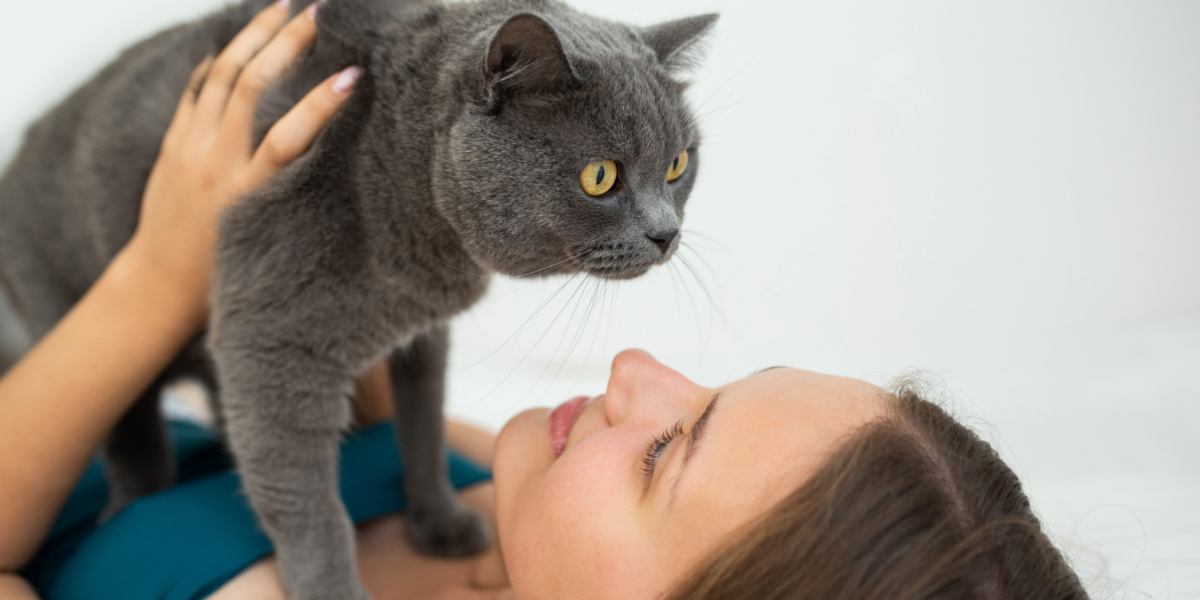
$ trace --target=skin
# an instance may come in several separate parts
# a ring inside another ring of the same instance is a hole
[[[522,276],[585,272],[615,280],[638,276],[676,251],[686,203],[699,167],[699,124],[686,102],[678,68],[696,58],[693,47],[716,20],[712,14],[642,28],[584,14],[556,0],[453,2],[340,0],[319,3],[319,41],[272,87],[261,77],[245,78],[230,92],[201,96],[199,109],[253,104],[263,90],[254,122],[267,127],[306,89],[332,71],[360,61],[369,73],[307,155],[222,213],[209,328],[170,368],[219,387],[223,430],[258,523],[277,548],[290,590],[298,598],[366,598],[354,573],[353,528],[336,495],[336,446],[351,417],[343,401],[357,376],[389,352],[413,544],[439,556],[465,556],[482,551],[491,535],[479,515],[460,505],[445,479],[442,406],[448,321],[480,299],[493,272]],[[39,119],[0,183],[0,271],[33,340],[61,319],[122,245],[137,223],[138,198],[189,67],[273,0],[245,0],[139,42]],[[168,438],[158,414],[159,386],[154,385],[122,417],[105,447],[111,516],[130,501],[168,486],[173,480]],[[581,190],[579,172],[592,160],[619,162],[620,183],[599,199]],[[209,77],[229,82],[240,75],[237,61],[216,61]],[[692,167],[668,177],[669,164],[686,148]],[[218,133],[245,135],[234,119]],[[290,11],[302,12],[313,0],[293,0]]]
[[[276,125],[257,148],[252,144],[250,126],[256,96],[314,39],[315,25],[309,14],[288,21],[286,7],[278,4],[262,12],[222,54],[196,68],[193,81],[200,93],[182,96],[146,188],[137,232],[81,300],[0,382],[0,420],[11,434],[0,436],[0,489],[5,490],[0,517],[0,595],[31,596],[13,573],[30,559],[93,454],[120,417],[205,323],[217,218],[221,211],[304,153],[347,96],[349,88],[333,85],[344,74],[335,74],[313,90]],[[237,77],[212,77],[200,88],[200,78],[210,71],[232,73]]]
[[[639,350],[628,350],[615,357],[606,393],[592,400],[571,431],[565,451],[555,460],[548,433],[549,410],[537,408],[514,417],[500,433],[495,466],[499,533],[513,588],[521,599],[584,598],[653,598],[666,591],[703,557],[753,517],[763,513],[810,477],[848,434],[884,413],[887,395],[877,387],[861,381],[794,369],[771,369],[715,389],[699,385]],[[686,434],[718,392],[721,396],[685,469],[686,435],[676,438],[661,455],[646,495],[642,459],[651,440],[680,421]]]
[[[447,431],[450,445],[474,460],[494,467],[495,483],[473,487],[458,497],[497,524],[501,545],[479,558],[463,561],[438,560],[416,554],[404,543],[404,520],[394,515],[359,527],[357,534],[359,572],[374,597],[455,600],[573,598],[591,600],[657,597],[741,527],[805,482],[851,432],[885,413],[888,394],[867,382],[797,369],[774,368],[716,388],[700,386],[639,350],[628,350],[615,357],[606,393],[593,399],[574,426],[563,454],[555,460],[549,437],[549,408],[529,410],[510,420],[495,441],[484,431],[452,422]],[[686,437],[678,437],[661,456],[653,482],[645,498],[641,460],[649,441],[680,420],[686,435],[717,392],[721,397],[686,468],[681,472]],[[217,600],[284,599],[275,559],[268,557],[229,582],[214,596]],[[669,489],[679,479],[673,502]]]
[[[804,481],[849,432],[883,413],[882,391],[863,382],[792,369],[775,369],[715,389],[697,385],[638,350],[617,355],[606,394],[594,399],[574,427],[563,455],[556,460],[550,446],[547,408],[521,413],[505,427],[495,447],[496,485],[479,486],[459,495],[464,503],[495,519],[502,543],[480,558],[446,562],[417,555],[406,545],[402,518],[388,517],[358,528],[359,570],[375,596],[454,599],[579,597],[584,589],[595,598],[651,597],[665,590],[708,551]],[[314,29],[307,14],[287,22],[285,7],[277,5],[264,11],[221,55],[197,68],[194,81],[212,72],[199,94],[182,97],[147,187],[137,233],[72,311],[0,381],[0,419],[13,434],[0,437],[0,489],[6,489],[0,522],[0,597],[33,598],[34,592],[14,573],[31,557],[87,463],[114,424],[205,322],[217,215],[304,152],[347,97],[332,75],[280,121],[257,148],[251,144],[250,124],[255,98],[312,40]],[[649,493],[643,498],[641,458],[649,441],[679,421],[688,431],[717,391],[722,400],[684,477],[679,472],[685,450],[681,437],[663,453]],[[269,558],[248,569],[219,592],[219,598],[282,598],[277,565]],[[359,416],[366,422],[387,417],[387,373],[381,367],[360,382]],[[485,465],[492,463],[492,442],[488,433],[451,423],[446,434],[451,446]],[[667,489],[676,478],[680,484],[672,501]],[[39,456],[37,463],[1,458]]]

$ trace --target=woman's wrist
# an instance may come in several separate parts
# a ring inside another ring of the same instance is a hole
[[[164,267],[161,260],[149,255],[135,238],[120,251],[102,275],[97,284],[112,288],[138,305],[145,306],[164,319],[173,321],[186,330],[189,337],[200,330],[207,319],[208,309],[204,291],[207,287],[208,282],[194,282]]]

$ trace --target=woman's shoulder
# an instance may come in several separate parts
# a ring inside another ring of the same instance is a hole
[[[507,579],[498,547],[495,543],[483,555],[466,560],[446,560],[422,555],[416,552],[408,541],[406,525],[403,515],[394,513],[360,524],[356,530],[358,570],[366,586],[377,597],[384,597],[456,600],[486,600],[503,598],[507,588]],[[211,598],[218,600],[262,599],[267,600],[286,599],[274,557],[267,557],[255,563],[222,586]],[[448,446],[465,458],[480,466],[491,466],[495,435],[480,427],[457,421],[448,421],[446,432]],[[481,512],[495,531],[495,489],[490,480],[459,490],[458,497],[468,507]]]
[[[366,586],[376,597],[413,598],[477,599],[493,598],[507,586],[499,551],[495,543],[481,556],[466,560],[448,560],[425,556],[416,552],[408,541],[406,524],[402,515],[393,514],[361,524],[356,530],[358,570]],[[276,562],[273,557],[267,557],[254,564],[229,581],[209,598],[217,600],[238,600],[242,599],[285,600],[284,593]],[[495,529],[495,487],[488,481],[460,491],[459,497],[465,505],[481,512]]]

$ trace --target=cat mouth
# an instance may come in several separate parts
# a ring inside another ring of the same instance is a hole
[[[620,242],[610,242],[588,248],[575,256],[575,263],[580,271],[605,279],[620,280],[634,279],[643,275],[655,266],[667,262],[674,252],[658,253],[649,253]]]
[[[592,275],[606,279],[619,280],[634,279],[644,274],[657,264],[665,261],[667,257],[661,257],[657,259],[648,259],[644,257],[621,254],[615,254],[601,251],[587,254],[578,260],[580,270]]]
[[[623,266],[594,266],[586,269],[588,273],[602,278],[616,280],[627,280],[636,278],[644,274],[658,262],[655,261]]]

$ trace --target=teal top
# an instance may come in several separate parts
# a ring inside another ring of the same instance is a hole
[[[130,600],[153,599],[180,600],[206,597],[245,568],[272,552],[271,543],[258,527],[227,453],[214,434],[198,425],[174,421],[170,425],[177,463],[178,485],[135,502],[101,527],[95,521],[108,500],[102,465],[93,461],[64,507],[43,546],[23,574],[45,600]],[[342,444],[340,462],[340,494],[355,524],[405,509],[403,470],[392,425],[385,424],[349,434]],[[451,451],[449,458],[450,479],[457,490],[490,480],[489,472]]]

